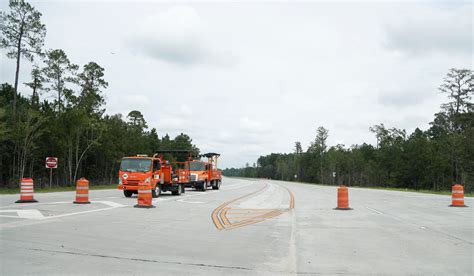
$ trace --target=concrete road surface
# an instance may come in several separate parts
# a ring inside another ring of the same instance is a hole
[[[467,208],[449,208],[450,196],[350,188],[350,204],[353,210],[345,211],[334,210],[336,203],[336,187],[331,187],[263,180],[248,180],[224,178],[221,190],[202,192],[191,190],[180,196],[163,195],[154,201],[155,209],[132,208],[137,198],[124,198],[122,192],[117,190],[90,191],[91,205],[73,205],[74,192],[36,194],[37,204],[14,204],[19,195],[0,195],[0,275],[62,275],[66,274],[87,275],[169,275],[173,274],[230,275],[354,274],[361,275],[473,275],[473,217],[474,203],[472,199],[466,199]]]

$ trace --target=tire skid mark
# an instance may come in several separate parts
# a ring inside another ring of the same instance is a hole
[[[220,230],[224,229],[222,219],[220,216],[221,211],[227,206],[236,201],[240,200],[244,198],[249,197],[262,191],[267,188],[268,184],[265,185],[265,186],[258,190],[253,192],[234,199],[223,203],[214,210],[211,215],[212,220],[216,227]]]
[[[283,186],[289,194],[289,204],[288,208],[282,209],[250,209],[234,208],[230,207],[231,204],[242,200],[264,191],[269,185],[267,182],[264,187],[253,192],[225,202],[220,205],[212,212],[211,217],[214,224],[218,230],[229,230],[258,223],[278,216],[293,209],[295,205],[294,195],[288,188]]]

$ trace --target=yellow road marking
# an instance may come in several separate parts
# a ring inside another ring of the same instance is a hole
[[[256,191],[242,196],[227,202],[225,202],[218,207],[212,212],[211,217],[217,229],[221,230],[224,228],[218,216],[223,208],[232,203],[236,201],[252,195],[257,193],[265,189],[268,185],[267,183],[265,186],[260,189]]]
[[[231,224],[226,216],[226,214],[229,209],[230,208],[224,208],[222,212],[220,217],[221,217],[224,224],[225,225],[229,225]]]
[[[278,216],[295,208],[295,202],[294,195],[291,190],[283,186],[289,192],[290,199],[289,208],[285,209],[232,209],[229,205],[235,202],[263,191],[268,185],[267,183],[265,186],[258,190],[223,203],[213,211],[211,216],[215,225],[218,230],[229,230],[253,224]],[[258,216],[251,216],[256,215]]]

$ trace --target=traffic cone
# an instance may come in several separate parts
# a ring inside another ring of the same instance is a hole
[[[468,206],[464,204],[464,193],[463,186],[459,184],[456,184],[452,186],[452,204],[448,206],[451,207],[468,207]]]
[[[152,205],[152,190],[151,192],[152,187],[144,182],[139,182],[138,187],[138,194],[137,199],[138,203],[133,207],[140,208],[154,208],[156,207]]]
[[[34,184],[33,179],[29,178],[22,178],[20,185],[20,199],[14,203],[29,203],[38,202],[38,201],[34,199]]]
[[[80,178],[76,183],[76,200],[72,203],[79,204],[90,204],[89,197],[89,182],[88,180],[84,178]]]
[[[349,208],[349,200],[348,189],[346,186],[342,185],[340,187],[339,185],[337,196],[337,208],[334,209],[339,210],[351,210],[351,208]]]

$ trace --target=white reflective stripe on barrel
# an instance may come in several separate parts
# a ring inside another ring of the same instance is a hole
[[[88,194],[76,194],[76,197],[88,197]]]
[[[79,186],[75,188],[77,189],[75,190],[87,190],[90,188],[87,186]]]
[[[22,196],[33,196],[33,193],[21,193]]]
[[[459,190],[461,191],[452,191],[453,194],[463,194],[464,193],[463,190]]]

